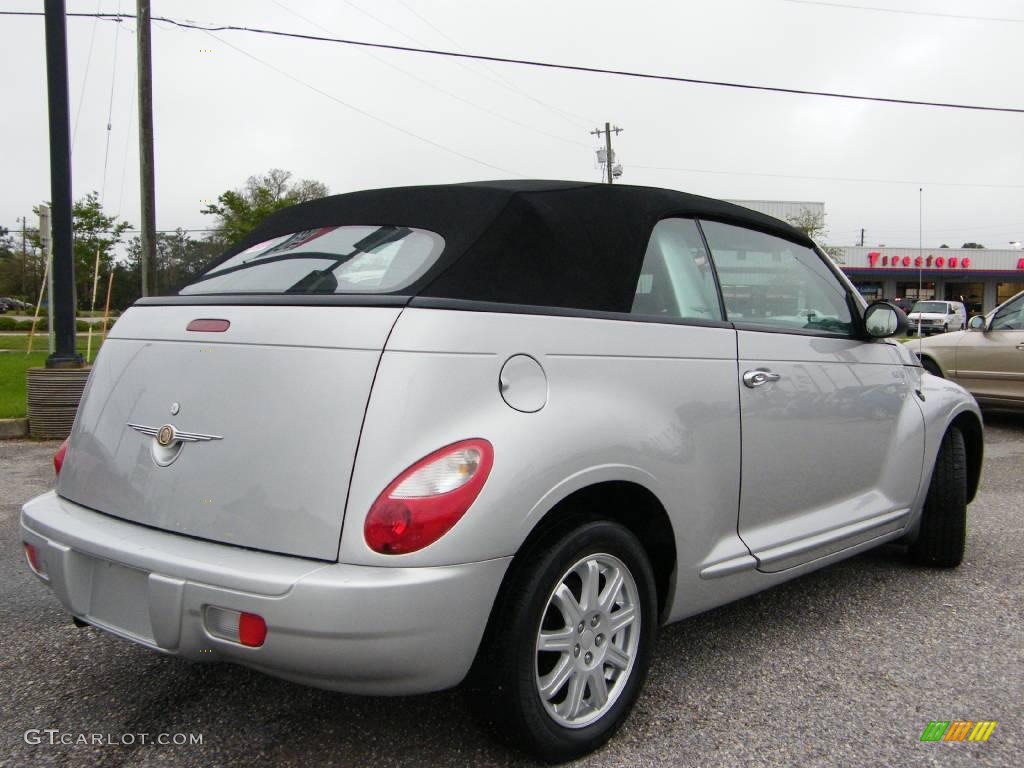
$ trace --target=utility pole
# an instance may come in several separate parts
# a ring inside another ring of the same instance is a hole
[[[27,260],[27,248],[26,239],[27,217],[22,215],[22,257],[21,292],[23,296],[27,295],[26,291],[27,287],[26,281],[28,265]]]
[[[613,132],[617,135],[624,130],[617,126],[613,127],[606,121],[604,130],[596,129],[590,132],[591,135],[599,136],[604,135],[606,144],[605,151],[607,178],[607,183],[612,184],[615,175],[621,175],[621,166],[616,166],[614,162],[615,155],[612,146],[612,142],[611,135]]]
[[[862,248],[864,245],[865,233],[865,229],[861,227],[860,234],[860,242],[859,244]]]
[[[151,295],[155,279],[155,251],[156,243],[155,220],[155,198],[152,99],[152,73],[150,27],[151,9],[149,0],[137,0],[137,47],[139,142],[141,202],[141,272],[142,281],[141,292],[143,297]]]
[[[55,346],[46,361],[46,368],[81,368],[83,359],[76,353],[75,282],[73,252],[71,159],[65,0],[44,0],[50,151],[50,164],[52,217],[51,221],[53,262],[51,271],[53,289],[48,298],[49,305],[53,308],[53,321],[49,329]]]

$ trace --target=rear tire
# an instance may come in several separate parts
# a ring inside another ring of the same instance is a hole
[[[957,427],[951,427],[943,438],[933,470],[931,481],[923,510],[919,534],[916,540],[909,548],[909,555],[914,562],[932,567],[953,568],[962,562],[966,540],[966,520],[967,470],[966,451],[963,435]]]
[[[518,557],[502,600],[495,606],[492,621],[476,662],[478,700],[487,708],[487,718],[511,743],[550,763],[567,761],[587,754],[603,745],[626,719],[642,687],[654,645],[658,621],[656,583],[646,552],[633,534],[618,523],[600,520],[588,522],[558,536],[553,542],[541,541]]]

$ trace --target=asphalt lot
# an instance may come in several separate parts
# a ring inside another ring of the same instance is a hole
[[[577,764],[588,766],[944,766],[948,765],[1021,766],[1024,758],[1024,417],[989,414],[982,490],[972,506],[967,561],[955,572],[932,571],[907,565],[892,551],[872,552],[663,630],[647,686],[630,720],[607,747]],[[529,760],[490,739],[475,726],[468,705],[458,691],[405,699],[361,698],[307,689],[227,665],[196,665],[161,656],[95,630],[75,628],[56,601],[25,567],[17,527],[19,504],[51,486],[53,443],[6,441],[0,449],[0,766],[233,766],[237,765],[446,766],[531,765]],[[930,720],[998,720],[987,743],[928,743],[918,740]],[[58,729],[63,737],[118,741],[126,734],[202,735],[202,745],[136,744],[51,745],[43,732],[40,745],[25,743],[28,730]]]

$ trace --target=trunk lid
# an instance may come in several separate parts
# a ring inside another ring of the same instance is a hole
[[[131,308],[115,325],[96,362],[80,406],[57,489],[61,496],[97,511],[159,529],[255,549],[327,560],[336,559],[348,487],[366,405],[381,352],[401,309],[397,307],[293,306],[145,306]],[[198,319],[226,320],[231,324],[224,332],[185,330]]]

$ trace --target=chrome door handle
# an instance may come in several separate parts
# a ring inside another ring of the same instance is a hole
[[[770,371],[766,369],[756,369],[745,372],[742,377],[744,385],[750,388],[758,387],[766,383],[780,380],[781,375]]]

